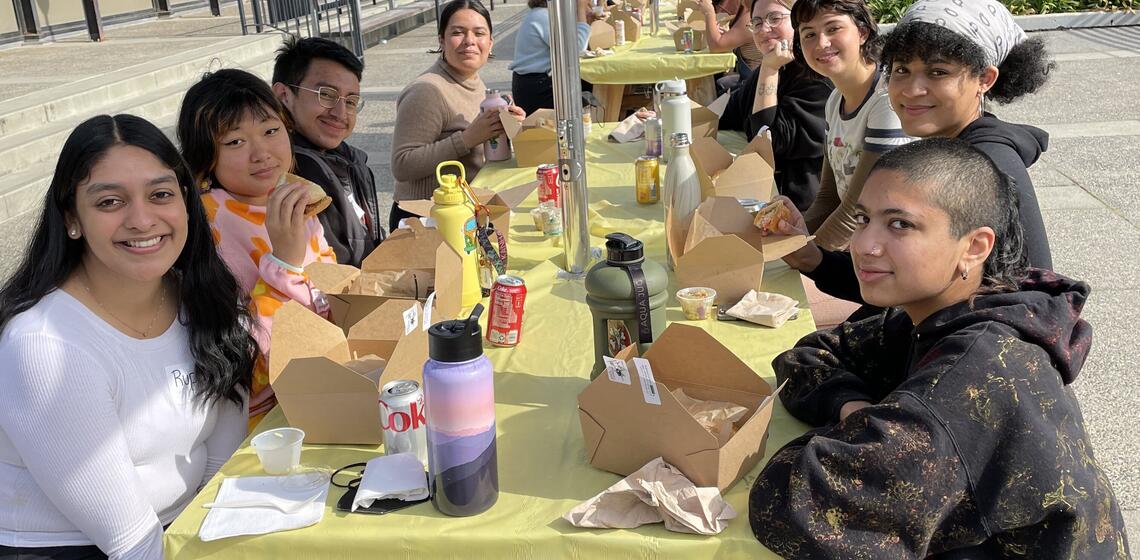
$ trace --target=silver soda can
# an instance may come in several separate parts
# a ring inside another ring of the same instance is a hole
[[[646,151],[645,155],[651,157],[661,157],[663,149],[663,133],[661,121],[659,117],[650,117],[645,120],[644,125],[646,144]]]
[[[624,21],[620,19],[616,19],[613,23],[613,26],[615,30],[615,41],[616,45],[624,45],[626,41],[626,37],[625,30]]]
[[[409,380],[397,380],[384,384],[380,396],[380,418],[386,454],[390,455],[398,453],[412,453],[427,467],[428,458],[424,392],[416,381]]]

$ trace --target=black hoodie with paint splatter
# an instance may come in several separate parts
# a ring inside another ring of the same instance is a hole
[[[1091,326],[1078,317],[1090,290],[1086,284],[1035,268],[1017,292],[983,295],[942,310],[913,327],[907,315],[897,308],[865,320],[809,335],[773,362],[779,382],[788,381],[780,396],[789,413],[818,428],[792,441],[774,455],[751,489],[749,508],[751,527],[761,543],[787,558],[1129,558],[1121,514],[1108,480],[1095,461],[1078,404],[1068,384],[1076,378],[1091,347]],[[852,399],[874,402],[838,423],[839,407]]]

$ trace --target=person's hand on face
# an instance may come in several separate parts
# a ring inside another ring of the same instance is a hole
[[[757,0],[753,5],[749,26],[753,34],[754,43],[764,55],[764,65],[772,69],[778,69],[792,60],[792,47],[794,36],[794,31],[791,25],[790,13],[785,5],[779,0]],[[782,51],[769,60],[769,55],[778,49]],[[769,66],[778,62],[780,66]]]
[[[776,44],[774,48],[764,54],[762,61],[762,66],[769,69],[777,70],[788,64],[794,60],[794,54],[790,41],[782,40]]]
[[[503,126],[498,111],[483,111],[469,124],[462,134],[463,140],[465,144],[468,148],[473,148],[491,139],[496,137],[504,132]]]
[[[290,183],[276,188],[269,196],[266,206],[266,228],[269,235],[272,252],[278,259],[292,266],[301,267],[304,263],[308,238],[306,226],[305,208],[309,201],[306,187],[300,183]]]

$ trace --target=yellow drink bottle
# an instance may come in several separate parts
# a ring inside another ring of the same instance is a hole
[[[476,249],[476,223],[474,210],[459,183],[461,177],[465,182],[465,169],[459,161],[444,161],[437,166],[436,175],[439,186],[433,193],[433,204],[430,214],[446,243],[458,252],[462,259],[462,289],[461,304],[463,308],[469,308],[480,302],[482,295],[478,275],[478,267]],[[460,176],[449,174],[441,176],[441,170],[449,165],[459,167]]]

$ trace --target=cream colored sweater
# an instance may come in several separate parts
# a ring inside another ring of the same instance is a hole
[[[435,64],[406,86],[397,100],[397,114],[392,143],[391,169],[395,180],[395,200],[408,200],[429,198],[438,185],[435,176],[436,167],[441,161],[458,160],[463,163],[468,181],[472,180],[484,163],[483,146],[479,145],[469,151],[464,145],[461,134],[480,111],[480,104],[485,97],[485,84],[478,75],[463,81],[441,57]]]

